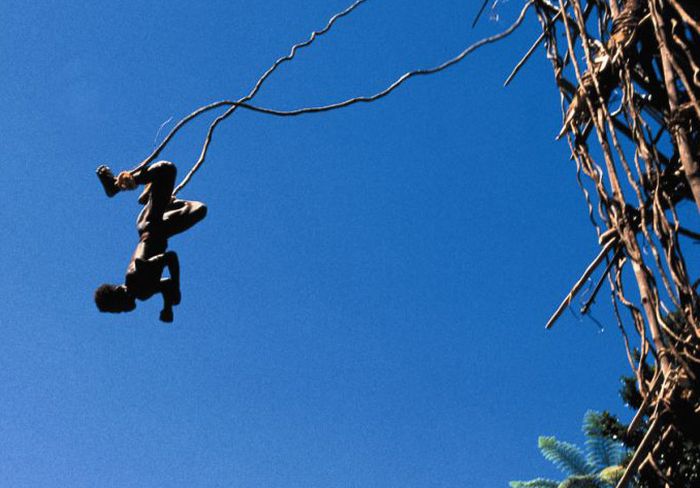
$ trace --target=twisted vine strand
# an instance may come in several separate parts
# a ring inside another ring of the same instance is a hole
[[[296,55],[297,51],[308,46],[313,43],[316,38],[328,32],[333,26],[337,20],[348,15],[367,0],[356,0],[354,3],[342,11],[332,16],[323,29],[312,32],[309,38],[305,41],[293,45],[289,53],[285,56],[281,57],[274,62],[257,81],[253,88],[248,95],[240,99],[239,102],[245,102],[253,98],[258,92],[269,76],[282,64],[293,59]],[[163,150],[178,131],[189,122],[204,113],[222,106],[231,105],[230,103],[213,102],[214,103],[201,107],[179,121],[168,134],[157,148],[143,161],[135,168],[131,172],[132,174],[141,169],[153,161]],[[236,109],[236,104],[225,113],[223,118],[228,117]],[[181,184],[176,191],[177,192],[183,185]]]
[[[528,1],[523,7],[518,17],[508,28],[501,32],[473,43],[456,56],[435,67],[410,71],[404,74],[382,91],[370,96],[360,96],[324,106],[307,107],[291,110],[280,110],[256,106],[246,103],[250,98],[236,101],[226,100],[216,102],[201,108],[189,115],[186,119],[190,119],[202,112],[222,106],[231,106],[228,110],[214,120],[209,128],[198,160],[179,185],[174,189],[174,194],[178,193],[190,180],[203,163],[216,126],[231,114],[239,106],[253,111],[270,115],[286,117],[312,113],[325,112],[342,108],[359,103],[371,103],[387,96],[409,79],[418,76],[431,75],[442,71],[458,63],[474,51],[484,46],[498,41],[508,36],[522,24],[528,9],[532,5],[532,1]]]

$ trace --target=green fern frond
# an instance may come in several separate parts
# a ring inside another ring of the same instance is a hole
[[[604,469],[599,473],[598,477],[604,482],[611,486],[615,486],[623,475],[625,470],[624,466],[616,465],[614,466],[610,466]]]
[[[603,435],[602,429],[600,423],[601,414],[588,410],[584,417],[583,430],[587,437],[585,444],[587,449],[587,462],[597,470],[599,471],[609,466],[619,465],[626,456],[627,451],[623,444]]]
[[[621,442],[616,441],[612,441],[614,447],[611,447],[609,452],[610,464],[609,466],[614,466],[623,464],[623,463],[630,453],[628,448]]]
[[[602,415],[598,412],[592,410],[588,410],[584,415],[582,430],[587,437],[590,436],[600,437],[603,436]]]
[[[542,478],[538,478],[530,481],[511,481],[509,484],[511,488],[556,488],[559,486],[559,482]]]
[[[627,451],[623,444],[608,438],[598,437],[589,437],[586,441],[586,445],[588,453],[587,458],[588,463],[596,467],[598,471],[610,466],[619,465],[626,456]]]
[[[582,476],[571,476],[561,483],[557,488],[602,488],[603,485],[596,475],[584,475]]]
[[[543,436],[538,439],[538,445],[544,457],[551,462],[558,468],[568,475],[589,475],[595,473],[595,468],[589,464],[580,449],[573,444],[559,441],[554,437],[547,437]]]

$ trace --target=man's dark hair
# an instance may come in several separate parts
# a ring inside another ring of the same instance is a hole
[[[103,284],[97,288],[94,294],[94,299],[98,309],[102,312],[111,312],[113,313],[125,311],[129,309],[125,304],[127,299],[126,292],[122,287],[110,284]]]

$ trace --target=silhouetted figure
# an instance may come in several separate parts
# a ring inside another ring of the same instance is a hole
[[[111,197],[120,191],[134,189],[139,185],[146,185],[138,201],[144,206],[137,219],[137,228],[139,235],[139,242],[128,266],[124,285],[103,284],[95,292],[95,301],[99,310],[103,312],[119,313],[134,310],[136,306],[136,300],[146,300],[158,293],[162,293],[164,305],[159,318],[165,322],[173,322],[173,306],[179,304],[181,299],[179,264],[177,254],[172,251],[166,251],[169,238],[190,228],[206,216],[207,208],[203,203],[176,199],[172,196],[176,175],[176,168],[171,162],[161,161],[134,173],[121,172],[116,179],[107,166],[100,166],[96,172],[108,196]],[[162,278],[166,266],[168,270],[169,278]]]

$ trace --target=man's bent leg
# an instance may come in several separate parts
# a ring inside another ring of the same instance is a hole
[[[159,217],[163,218],[171,202],[176,176],[176,167],[171,163],[164,160],[154,164],[148,168],[144,183],[150,184],[150,199],[149,220],[155,221]]]
[[[164,230],[167,238],[185,231],[192,227],[199,222],[204,219],[207,213],[207,206],[201,202],[181,200],[174,200],[169,205],[163,217],[164,225]]]

